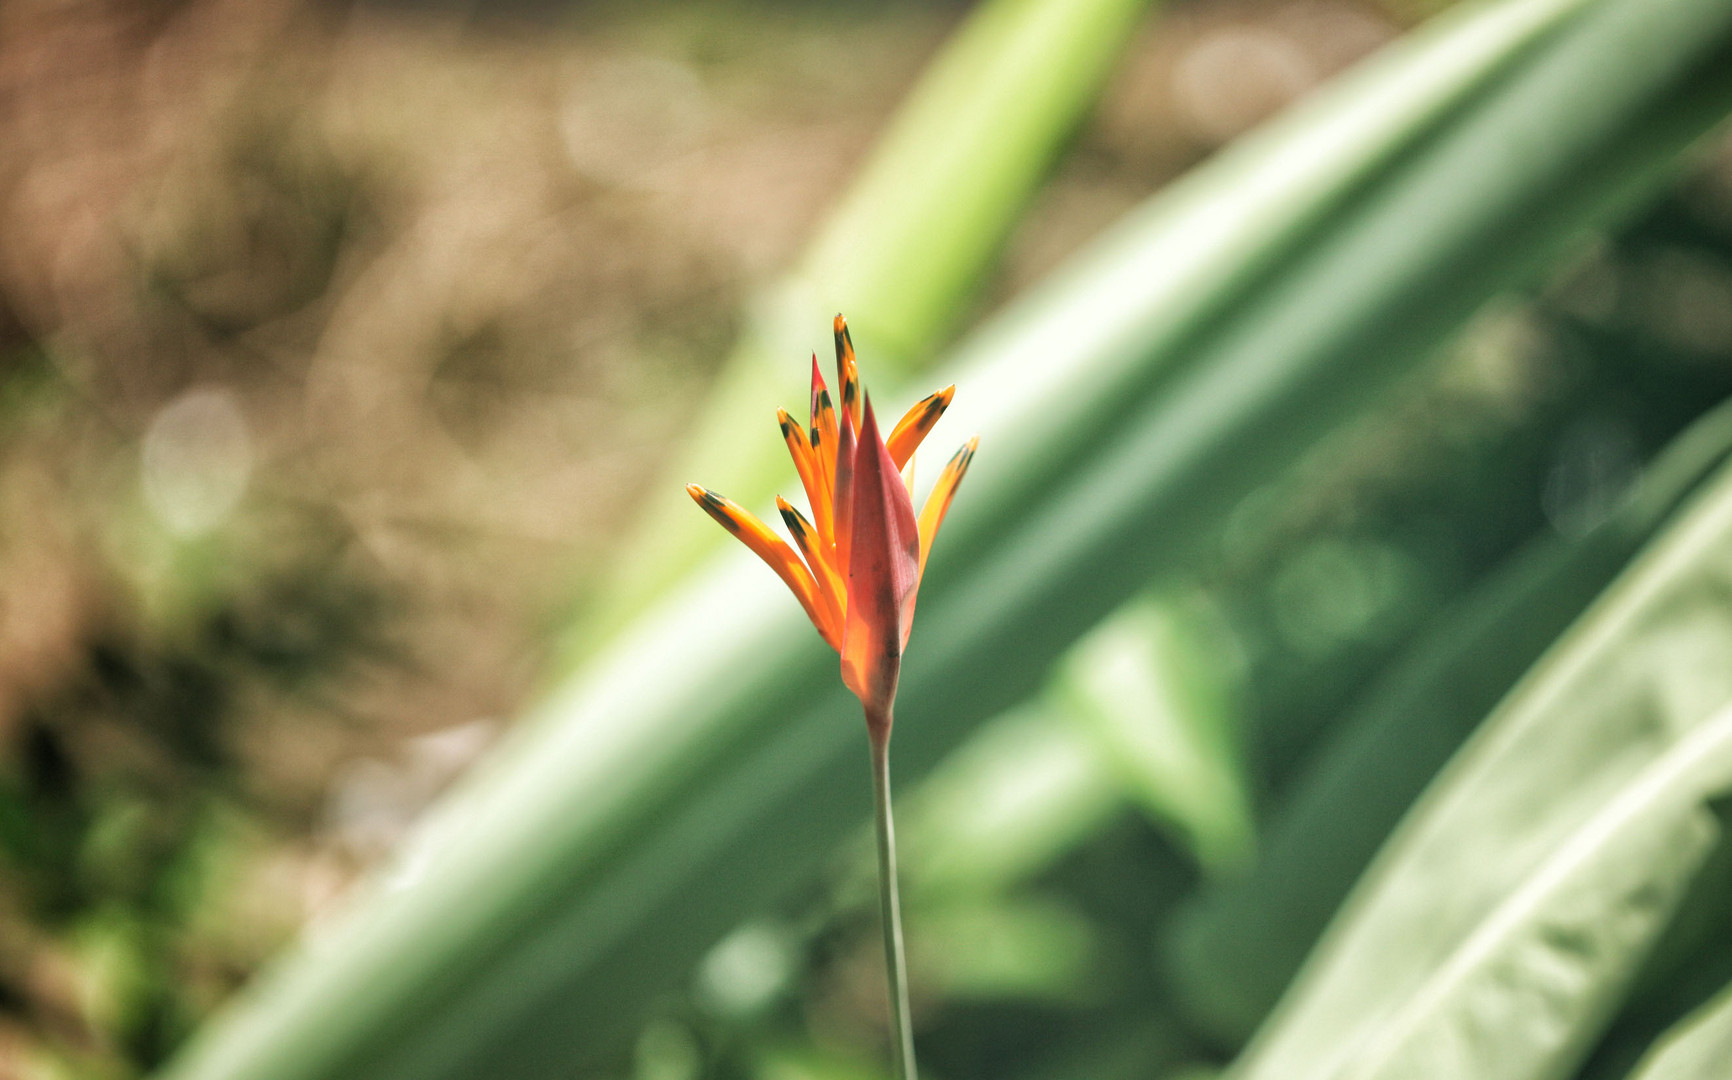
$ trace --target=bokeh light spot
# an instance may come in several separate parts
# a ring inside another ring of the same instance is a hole
[[[205,386],[187,390],[158,412],[149,425],[142,443],[142,481],[145,500],[153,515],[174,534],[188,538],[208,532],[228,516],[245,492],[254,464],[252,437],[235,393],[222,387]]]

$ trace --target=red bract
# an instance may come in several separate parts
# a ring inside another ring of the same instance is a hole
[[[875,737],[886,736],[903,651],[908,640],[919,582],[934,538],[979,441],[972,437],[949,461],[918,516],[910,499],[913,453],[950,403],[955,387],[949,387],[916,403],[886,437],[882,435],[869,401],[861,393],[851,339],[844,319],[838,314],[834,326],[841,409],[834,408],[814,356],[812,366],[809,427],[802,428],[783,410],[777,411],[782,433],[808,498],[812,520],[781,498],[776,503],[799,552],[739,505],[695,484],[686,487],[696,502],[763,559],[791,589],[826,642],[839,651],[844,683],[860,698]]]

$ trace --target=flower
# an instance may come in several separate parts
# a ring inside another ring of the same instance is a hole
[[[790,588],[825,641],[840,654],[843,682],[860,698],[875,736],[887,736],[902,654],[909,636],[918,586],[934,538],[975,452],[979,437],[971,438],[949,461],[917,516],[910,497],[915,451],[951,402],[956,387],[948,387],[916,403],[885,437],[881,433],[870,401],[860,390],[852,341],[843,316],[833,320],[841,408],[835,408],[813,355],[808,426],[802,427],[783,409],[776,414],[813,514],[810,520],[783,498],[776,504],[799,552],[738,504],[694,483],[686,488],[697,504],[756,553]]]

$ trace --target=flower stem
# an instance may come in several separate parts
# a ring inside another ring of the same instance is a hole
[[[913,1045],[897,878],[894,831],[891,807],[888,755],[889,723],[881,725],[882,737],[874,734],[871,740],[882,926],[888,982],[892,1035],[895,1043],[896,1073],[898,1080],[917,1080]]]

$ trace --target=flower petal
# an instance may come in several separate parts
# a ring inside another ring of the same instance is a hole
[[[886,442],[892,458],[900,470],[911,458],[915,451],[952,401],[956,387],[951,385],[923,399],[910,408],[893,429]]]
[[[818,534],[822,539],[822,550],[828,552],[833,546],[830,477],[814,452],[804,429],[790,417],[786,410],[777,409],[778,422],[816,521]]]
[[[777,507],[804,560],[815,576],[820,597],[824,600],[833,625],[841,628],[846,608],[846,586],[843,576],[831,562],[834,552],[827,551],[817,530],[799,511],[784,499],[777,497]]]
[[[918,523],[919,543],[919,570],[923,573],[932,543],[958,487],[970,464],[980,440],[977,434],[955,453],[942,472],[921,510]]]
[[[840,394],[840,412],[852,418],[857,431],[861,430],[862,418],[861,408],[862,402],[855,353],[845,318],[839,313],[833,321],[833,329]]]
[[[839,650],[840,629],[827,618],[814,576],[790,546],[753,515],[735,503],[696,484],[688,484],[686,489],[695,502],[720,524],[739,539],[777,573],[794,594],[825,641]]]
[[[832,487],[833,538],[835,547],[835,564],[841,573],[846,574],[850,565],[850,547],[852,539],[852,523],[853,500],[852,487],[857,448],[854,425],[844,412],[836,447]]]
[[[815,353],[812,353],[812,361],[810,403],[810,425],[809,442],[816,460],[820,465],[820,471],[827,477],[834,476],[838,434],[837,420],[827,388],[821,375]]]
[[[881,717],[888,722],[919,581],[920,540],[912,504],[882,439],[870,403],[866,402],[852,479],[847,610],[845,614],[841,662],[843,681],[860,697],[869,718]]]

